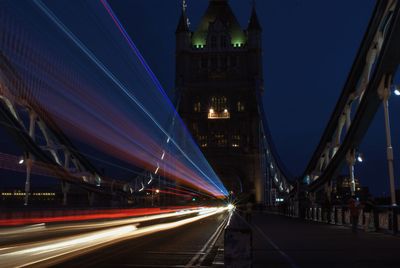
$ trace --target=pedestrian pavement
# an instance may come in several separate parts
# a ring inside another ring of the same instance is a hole
[[[253,267],[271,267],[275,268],[286,267],[321,267],[325,268],[336,267],[350,267],[354,268],[363,267],[400,267],[400,237],[382,233],[374,232],[366,233],[360,230],[354,235],[349,227],[333,225],[262,212],[253,212],[249,225],[252,231],[252,258]]]

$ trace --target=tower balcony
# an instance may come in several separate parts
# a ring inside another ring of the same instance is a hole
[[[230,118],[230,114],[227,108],[222,111],[216,111],[212,108],[210,108],[208,114],[208,119],[228,119]]]

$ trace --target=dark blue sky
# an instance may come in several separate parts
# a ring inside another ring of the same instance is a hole
[[[263,36],[265,93],[264,98],[267,115],[275,144],[282,159],[291,173],[296,176],[302,173],[317,145],[344,84],[354,59],[375,4],[374,0],[343,0],[331,1],[309,0],[258,0],[257,5],[257,12],[263,28]],[[140,1],[110,0],[111,5],[166,90],[170,92],[174,85],[174,73],[175,31],[180,12],[180,0],[152,0]],[[362,184],[369,186],[375,195],[388,192],[388,178],[385,157],[385,142],[383,113],[380,109],[360,149],[365,155],[366,161],[356,167],[356,176],[361,179]],[[392,98],[390,102],[393,140],[396,162],[400,159],[400,124],[398,118],[400,111],[400,99]],[[188,0],[188,15],[191,22],[191,30],[195,29],[208,4],[208,0]],[[251,9],[251,0],[230,0],[231,5],[242,27],[246,27]],[[397,176],[399,168],[395,166]],[[396,80],[400,81],[398,73]]]

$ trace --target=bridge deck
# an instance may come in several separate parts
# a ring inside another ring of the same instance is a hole
[[[360,229],[356,235],[352,233],[350,228],[346,227],[313,222],[276,215],[259,213],[253,215],[252,221],[253,231],[253,253],[254,267],[400,267],[400,238],[396,236],[376,232],[372,233],[366,233]]]

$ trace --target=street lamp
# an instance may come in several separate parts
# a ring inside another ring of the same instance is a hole
[[[400,86],[393,86],[393,92],[396,96],[400,96]]]
[[[357,161],[361,163],[364,161],[364,157],[362,153],[358,153],[357,157]]]
[[[391,77],[386,77],[386,79],[383,79],[378,89],[378,94],[380,98],[383,103],[384,113],[386,138],[387,148],[387,158],[388,166],[389,178],[391,197],[391,203],[393,207],[397,207],[396,198],[395,185],[394,174],[393,159],[394,161],[392,144],[391,137],[390,121],[389,116],[389,102],[388,102],[391,92],[390,88],[390,83]],[[399,89],[394,85],[394,91]]]

